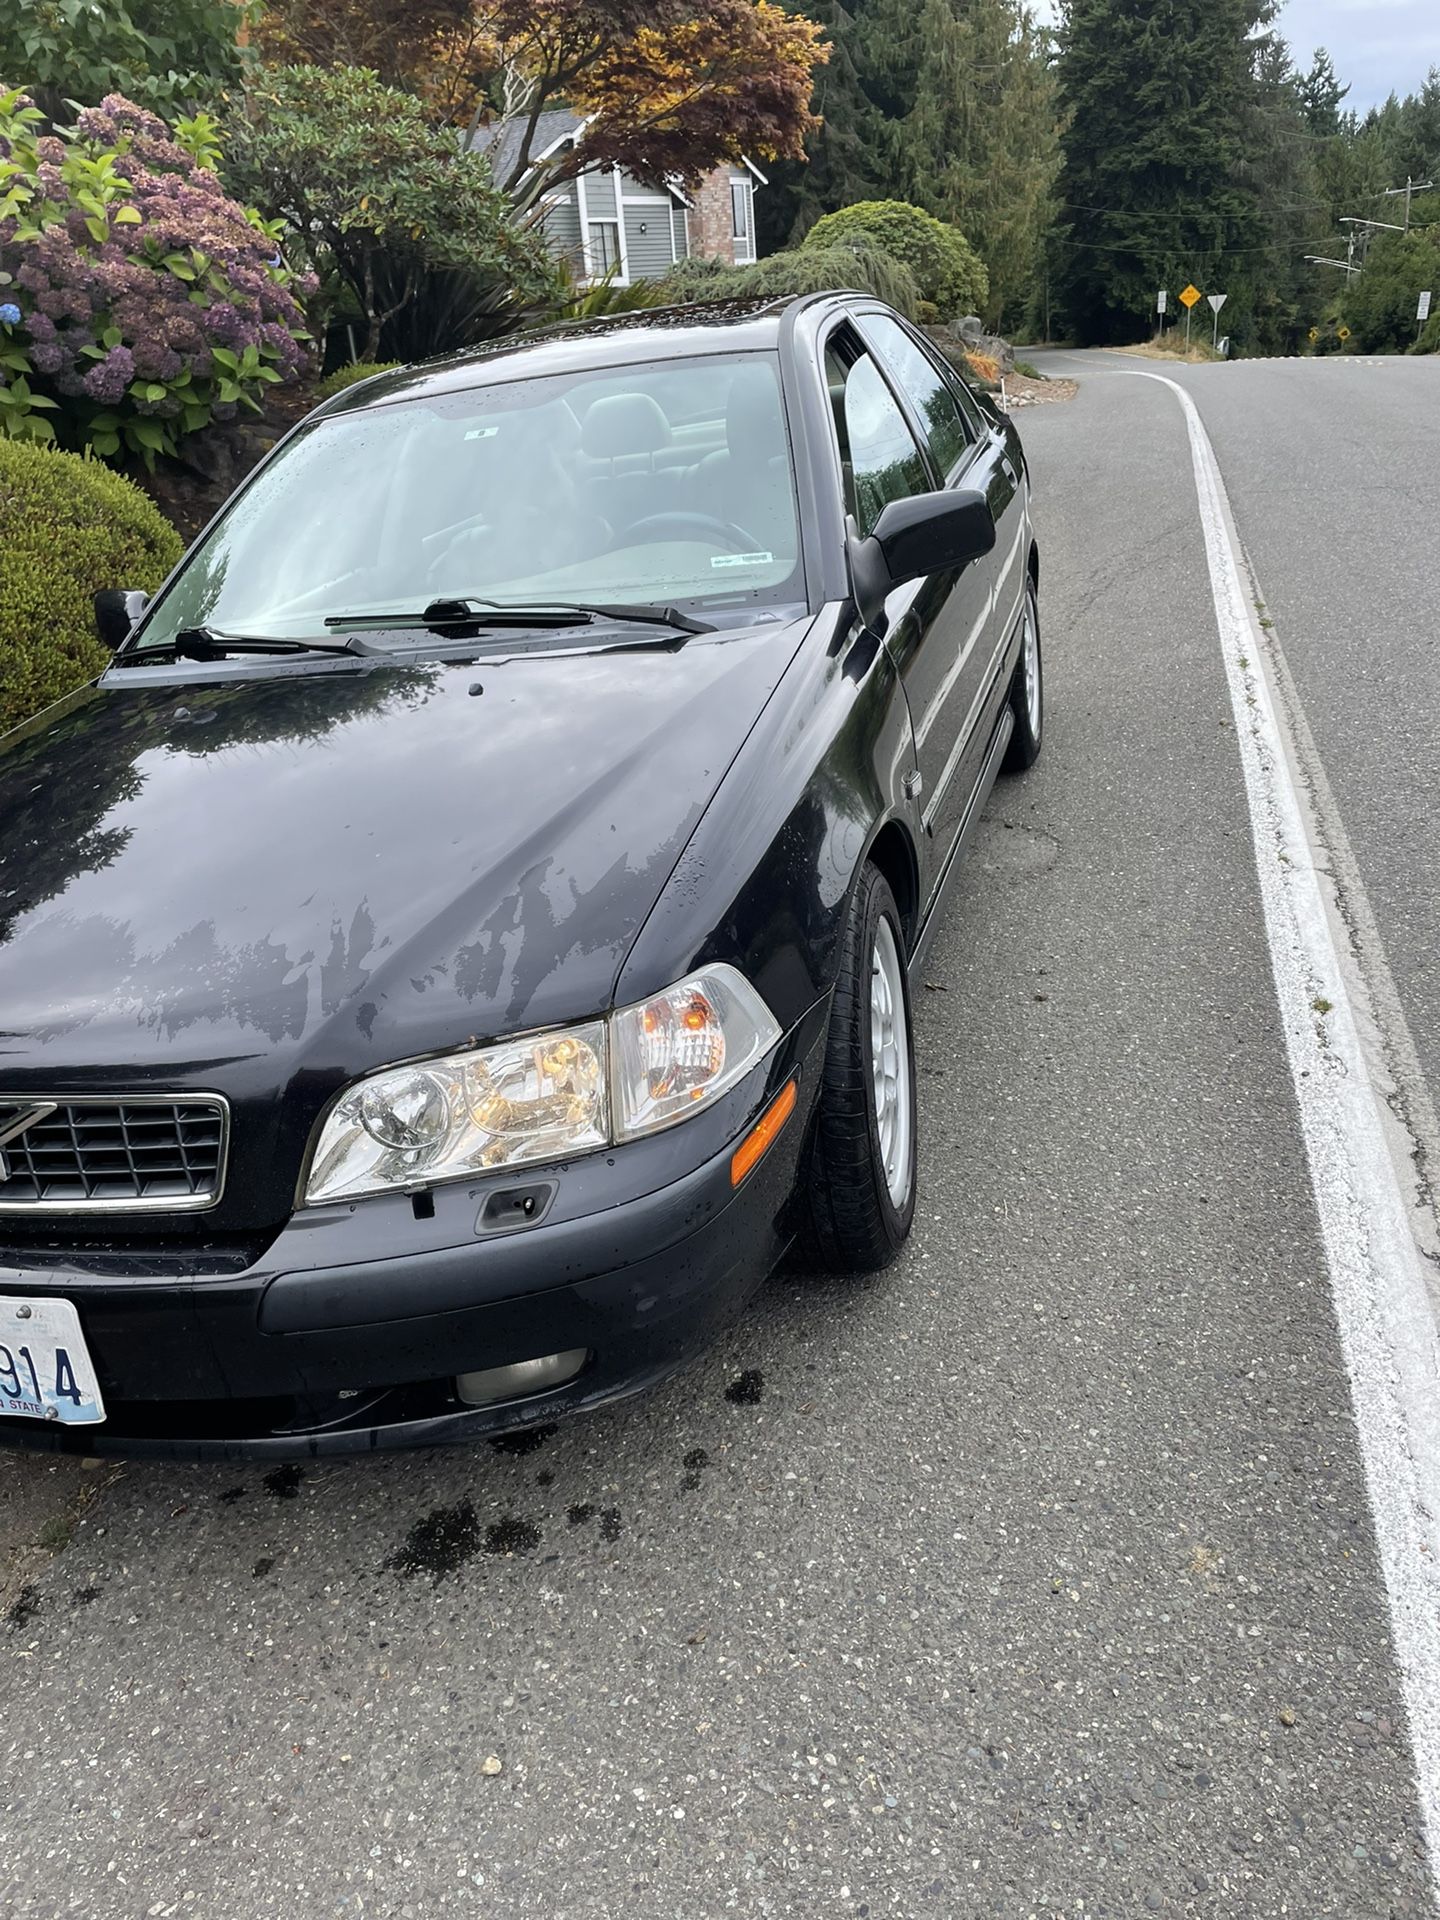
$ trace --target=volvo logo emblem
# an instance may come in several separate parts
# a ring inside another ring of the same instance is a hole
[[[0,1101],[0,1186],[10,1179],[10,1167],[4,1150],[7,1144],[23,1135],[29,1128],[56,1110],[56,1102],[21,1103],[12,1101]]]

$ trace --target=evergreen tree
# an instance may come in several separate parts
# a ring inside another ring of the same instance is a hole
[[[1432,68],[1419,93],[1401,98],[1392,93],[1381,108],[1372,108],[1361,125],[1360,133],[1374,140],[1383,154],[1386,165],[1394,177],[1392,184],[1403,184],[1407,177],[1414,179],[1433,177],[1440,164],[1440,68]]]
[[[1059,158],[1055,88],[1045,39],[1011,0],[925,0],[913,17],[913,74],[909,105],[895,120],[905,197],[960,228],[985,261],[992,279],[987,316],[996,325],[1021,317],[1033,287]]]
[[[1131,341],[1143,332],[1154,310],[1156,289],[1175,291],[1190,279],[1203,290],[1228,291],[1232,269],[1267,245],[1257,190],[1243,179],[1247,142],[1257,98],[1254,35],[1272,11],[1268,0],[1071,0],[1061,35],[1060,94],[1069,117],[1061,178],[1060,292],[1070,328],[1083,342]]]
[[[832,50],[828,62],[817,70],[812,109],[822,119],[819,127],[807,140],[807,161],[778,163],[770,172],[770,186],[756,201],[759,242],[764,253],[778,250],[801,238],[818,217],[854,202],[885,196],[891,188],[883,162],[883,134],[859,73],[860,19],[867,0],[815,0],[814,4],[793,7],[819,23]]]
[[[1224,317],[1228,332],[1237,313],[1243,316],[1246,345],[1252,352],[1296,351],[1311,321],[1313,271],[1304,260],[1330,230],[1317,202],[1314,160],[1315,139],[1309,128],[1306,89],[1322,56],[1308,75],[1297,74],[1284,41],[1267,32],[1252,42],[1252,93],[1242,115],[1242,148],[1236,183],[1254,196],[1257,234],[1254,251],[1232,255],[1225,263],[1227,306]]]
[[[859,200],[903,198],[958,226],[986,260],[991,279],[990,320],[1017,315],[1025,306],[1049,215],[1048,197],[1058,164],[1055,94],[1047,37],[1036,28],[1022,0],[804,0],[803,10],[820,23],[834,51],[818,75],[815,107],[824,123],[808,144],[809,166],[779,169],[762,199],[761,239],[772,245],[802,238],[817,217]]]
[[[1340,134],[1342,127],[1340,107],[1350,88],[1340,84],[1328,51],[1322,47],[1315,50],[1310,70],[1296,80],[1296,92],[1308,132],[1318,136],[1331,137]]]
[[[1312,169],[1319,209],[1319,236],[1331,241],[1343,216],[1350,215],[1390,218],[1379,210],[1384,189],[1390,184],[1390,173],[1381,143],[1373,131],[1363,130],[1352,115],[1344,115],[1339,134],[1317,144],[1312,155]],[[1329,251],[1328,244],[1318,250]]]

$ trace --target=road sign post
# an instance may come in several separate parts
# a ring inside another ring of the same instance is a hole
[[[1417,310],[1417,342],[1422,332],[1425,324],[1429,317],[1431,308],[1432,290],[1424,290],[1419,295]]]
[[[1167,307],[1168,295],[1166,289],[1160,289],[1157,293],[1156,307],[1157,319],[1157,326],[1156,335],[1157,341],[1163,332]]]
[[[1191,283],[1187,283],[1186,287],[1181,292],[1179,297],[1186,310],[1186,345],[1187,353],[1190,343],[1190,323],[1192,309],[1202,296],[1199,290]]]
[[[1212,336],[1212,348],[1218,352],[1218,320],[1219,314],[1228,297],[1226,293],[1209,294],[1206,298],[1214,316],[1214,324]]]

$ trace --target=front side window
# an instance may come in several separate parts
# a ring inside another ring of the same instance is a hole
[[[900,385],[923,424],[931,456],[939,473],[949,480],[961,462],[972,440],[955,396],[928,355],[898,322],[880,314],[865,317],[864,326],[882,360]]]
[[[762,353],[684,357],[400,399],[305,427],[260,471],[194,553],[137,636],[136,650],[168,646],[182,629],[203,626],[234,637],[319,638],[343,628],[345,616],[422,611],[434,599],[467,598],[530,606],[566,601],[745,607],[803,600],[793,471],[775,355]]]
[[[833,348],[827,351],[826,370],[839,441],[848,505],[863,537],[870,535],[884,507],[893,500],[928,491],[930,482],[918,445],[905,418],[872,357],[864,353],[847,366]]]

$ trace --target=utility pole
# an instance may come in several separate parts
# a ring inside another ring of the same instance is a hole
[[[1405,187],[1385,190],[1383,197],[1395,197],[1404,196],[1405,203],[1404,226],[1398,230],[1408,232],[1411,218],[1411,201],[1414,193],[1431,190],[1434,184],[1431,180],[1415,181],[1408,174]]]

